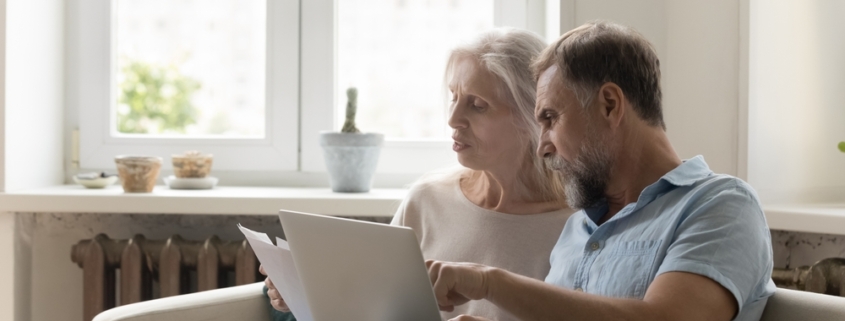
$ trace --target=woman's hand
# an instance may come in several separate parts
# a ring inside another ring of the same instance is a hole
[[[267,293],[270,299],[270,303],[273,307],[275,309],[282,312],[290,312],[290,310],[283,298],[272,282],[268,276],[264,282],[268,289]],[[267,276],[267,274],[263,268],[263,264],[259,268],[259,272],[263,275]]]
[[[486,299],[489,286],[489,273],[493,268],[477,264],[469,263],[458,263],[427,260],[426,264],[433,287],[436,300],[441,311],[453,311],[455,306],[464,304],[470,300],[475,300]],[[473,319],[458,319],[461,320],[475,320]]]

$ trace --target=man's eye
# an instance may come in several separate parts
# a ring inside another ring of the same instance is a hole
[[[553,124],[556,120],[557,119],[556,114],[555,114],[551,112],[544,112],[541,117],[544,123]]]

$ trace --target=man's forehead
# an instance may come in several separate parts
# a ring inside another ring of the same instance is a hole
[[[557,65],[552,65],[541,73],[539,78],[538,81],[538,86],[547,89],[546,87],[548,87],[552,82],[552,81],[557,73],[558,69]]]
[[[537,93],[538,95],[537,99],[537,103],[535,107],[535,113],[539,113],[542,109],[551,107],[549,100],[553,98],[553,90],[549,86],[553,83],[552,81],[557,73],[557,65],[553,65],[546,69],[541,73],[537,83],[538,87]]]

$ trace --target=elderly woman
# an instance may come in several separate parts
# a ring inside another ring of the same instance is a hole
[[[418,236],[424,258],[448,261],[472,262],[496,267],[541,280],[548,274],[550,253],[572,211],[566,205],[559,179],[534,152],[538,145],[539,128],[533,119],[536,86],[529,64],[545,48],[545,43],[537,36],[529,32],[511,29],[497,29],[486,33],[470,44],[453,50],[448,61],[446,78],[452,97],[448,124],[453,130],[453,149],[458,155],[458,161],[466,168],[427,175],[414,185],[395,215],[392,224],[411,227]],[[442,312],[445,319],[465,313],[497,320],[509,320],[514,318],[486,301],[473,301],[450,312]],[[266,282],[271,303],[277,310],[288,311],[285,302],[268,278]]]

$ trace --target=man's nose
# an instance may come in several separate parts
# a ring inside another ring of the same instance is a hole
[[[548,132],[542,132],[536,153],[538,157],[544,158],[555,153],[555,148],[548,138]]]

